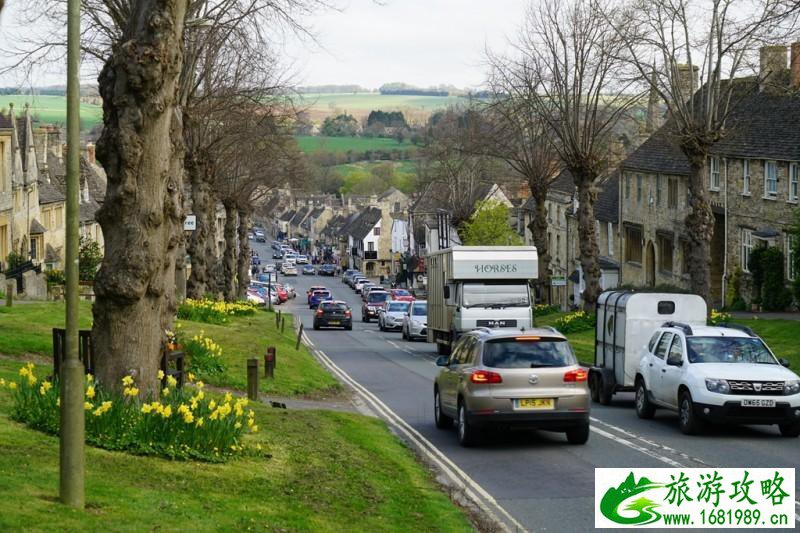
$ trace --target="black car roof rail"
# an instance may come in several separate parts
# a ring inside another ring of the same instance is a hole
[[[663,324],[662,327],[665,327],[681,329],[685,335],[689,336],[693,336],[693,331],[690,325],[684,323],[672,321],[668,321]]]
[[[721,323],[716,325],[718,327],[734,329],[741,331],[747,334],[751,337],[757,337],[757,334],[749,327],[744,325],[732,323]]]

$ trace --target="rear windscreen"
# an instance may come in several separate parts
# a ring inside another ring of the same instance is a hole
[[[326,311],[345,311],[348,307],[344,304],[340,303],[322,303],[321,308]]]
[[[320,297],[326,297],[330,296],[330,292],[326,291],[314,291],[313,296]]]
[[[389,306],[388,310],[392,312],[403,312],[407,311],[408,307],[408,304],[398,303],[390,303]]]
[[[415,303],[413,307],[413,315],[416,316],[426,316],[427,311],[427,307],[426,304],[421,304]]]
[[[521,341],[514,338],[506,338],[486,342],[483,354],[483,364],[488,367],[503,368],[530,368],[563,367],[576,364],[576,359],[567,340],[555,339],[527,340]]]
[[[368,297],[369,303],[375,303],[384,302],[389,299],[390,295],[387,293],[371,293]]]

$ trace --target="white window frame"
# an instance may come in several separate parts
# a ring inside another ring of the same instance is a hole
[[[751,195],[750,188],[751,184],[750,165],[750,160],[743,160],[743,174],[742,195],[749,196]]]
[[[787,262],[786,276],[789,281],[794,281],[798,274],[795,269],[794,262],[794,256],[798,251],[796,247],[792,245],[793,235],[788,232],[785,236],[785,244],[786,252],[785,254]]]
[[[607,222],[607,231],[608,253],[609,257],[614,257],[614,237],[613,226],[612,222]]]
[[[710,157],[709,164],[710,190],[716,191],[720,191],[720,182],[719,157]]]
[[[753,235],[753,230],[746,228],[741,228],[740,231],[741,242],[740,247],[740,261],[742,270],[749,273],[749,257],[754,247]]]
[[[796,163],[791,163],[789,166],[788,202],[798,203],[798,196],[800,185],[800,164]]]
[[[771,199],[775,199],[777,196],[777,161],[764,161],[764,198]],[[770,167],[774,169],[774,179],[770,179],[769,171]],[[773,184],[771,189],[769,184]]]

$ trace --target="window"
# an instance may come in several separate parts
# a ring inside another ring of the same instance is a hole
[[[610,221],[607,224],[607,231],[608,253],[609,257],[614,257],[614,238],[613,225]]]
[[[30,241],[30,255],[31,259],[38,259],[38,240],[36,237],[32,237]]]
[[[643,176],[641,175],[637,175],[637,203],[641,203],[642,201],[643,185]]]
[[[63,208],[59,206],[60,207],[56,207],[54,211],[55,215],[55,227],[60,229],[63,225]]]
[[[665,314],[669,315],[674,314],[676,306],[674,301],[659,301],[657,305],[657,310],[658,314]]]
[[[630,192],[631,186],[631,177],[630,175],[626,175],[625,184],[625,198],[626,200],[630,200],[630,196],[631,196]]]
[[[672,272],[673,268],[673,246],[672,239],[662,236],[658,236],[657,241],[659,258],[658,259],[659,270],[666,272]]]
[[[795,280],[797,276],[797,265],[795,262],[798,247],[796,242],[792,242],[794,241],[793,235],[787,233],[786,238],[786,243],[785,248],[786,248],[787,270],[787,279],[791,280]]]
[[[750,195],[750,164],[749,160],[743,160],[743,174],[742,195]]]
[[[373,230],[373,235],[378,236],[380,236],[380,227],[375,227]]]
[[[668,332],[663,334],[656,348],[655,355],[661,359],[664,359],[671,339],[673,338],[673,334]]]
[[[367,250],[371,252],[374,251],[374,242],[371,241],[367,243]]]
[[[798,182],[800,179],[800,164],[796,163],[792,163],[789,168],[790,172],[789,181],[789,201],[796,202],[798,201]]]
[[[674,335],[674,339],[670,348],[667,360],[667,364],[670,365],[680,366],[682,362],[682,348],[681,337],[678,335]]]
[[[720,186],[719,157],[711,157],[709,162],[710,170],[710,190],[719,190]]]
[[[513,338],[506,338],[495,340],[490,340],[484,344],[483,357],[482,363],[486,366],[492,368],[516,368],[523,369],[557,367],[564,367],[574,365],[577,361],[568,342],[562,339],[554,338],[544,338],[540,340],[520,341]]]
[[[749,261],[750,253],[753,248],[753,241],[752,230],[743,228],[741,230],[741,253],[740,262],[743,271],[749,272]]]
[[[661,333],[662,332],[658,331],[651,337],[651,339],[648,344],[648,352],[653,353],[656,344],[658,340]]]
[[[777,194],[777,163],[773,161],[765,161],[764,178],[764,196],[774,198]]]
[[[675,210],[678,206],[678,183],[676,178],[669,178],[668,183],[668,197],[667,199],[668,207]]]
[[[642,263],[642,230],[639,228],[629,226],[625,228],[625,260],[628,262]]]
[[[659,207],[661,206],[662,198],[662,176],[657,174],[656,179],[656,206]]]

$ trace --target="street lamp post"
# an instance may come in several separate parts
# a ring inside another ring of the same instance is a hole
[[[79,118],[80,20],[80,0],[68,0],[67,41],[67,165],[66,188],[66,265],[65,282],[66,318],[65,359],[60,370],[60,499],[64,504],[83,510],[85,501],[84,484],[85,459],[84,454],[84,367],[78,356],[78,319],[79,303],[78,294],[79,200],[79,188],[80,168],[79,161],[80,123]]]

